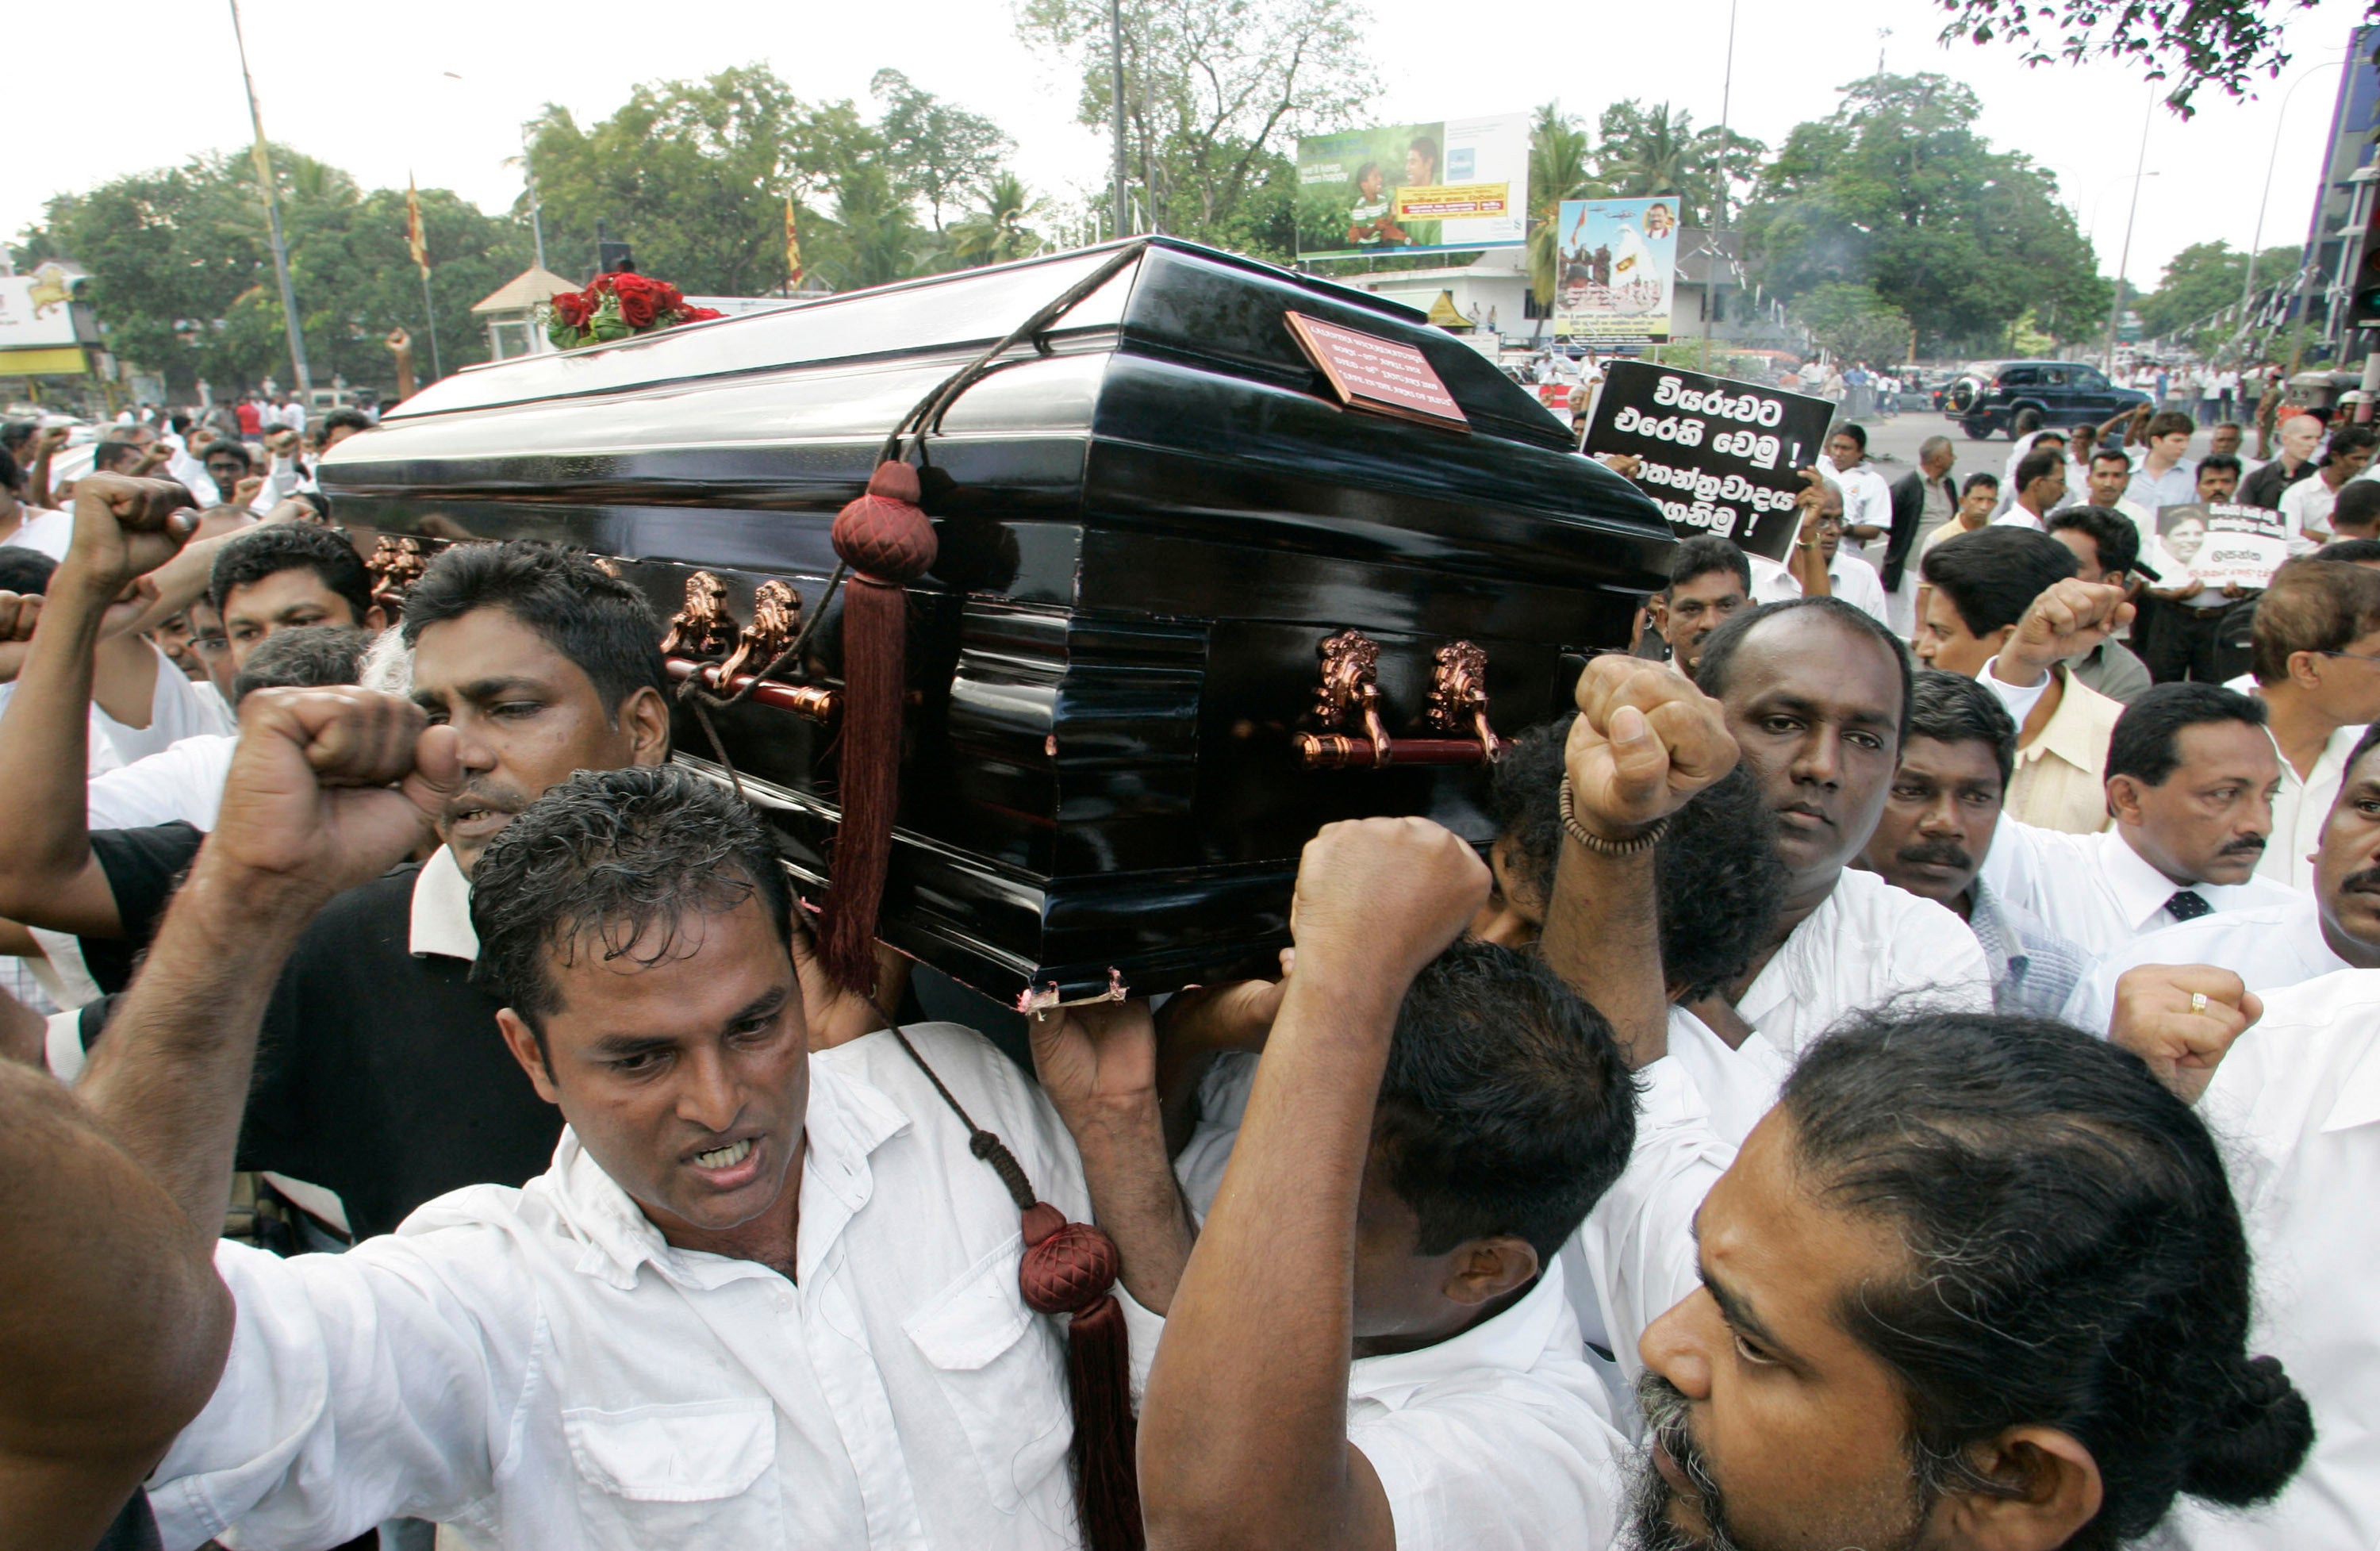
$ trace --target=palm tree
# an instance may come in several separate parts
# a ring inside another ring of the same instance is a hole
[[[832,185],[837,205],[836,220],[830,224],[821,268],[838,290],[856,289],[906,278],[917,272],[919,234],[907,202],[900,198],[880,163],[868,159],[856,161],[842,169]]]
[[[1601,149],[1596,171],[1620,198],[1674,194],[1681,200],[1680,224],[1697,226],[1707,224],[1719,203],[1722,179],[1747,180],[1764,148],[1759,142],[1714,126],[1696,130],[1689,115],[1660,103],[1648,110],[1633,99],[1609,106],[1601,119]]]
[[[966,220],[953,224],[949,231],[949,254],[959,268],[1002,262],[1032,256],[1045,245],[1041,236],[1025,224],[1043,209],[1021,178],[1005,170],[993,177],[984,192],[985,206]]]
[[[1557,224],[1561,202],[1609,192],[1592,175],[1588,130],[1573,117],[1562,114],[1557,102],[1541,105],[1532,127],[1529,182],[1532,201],[1528,254],[1534,297],[1540,309],[1550,306],[1555,293],[1559,254]]]

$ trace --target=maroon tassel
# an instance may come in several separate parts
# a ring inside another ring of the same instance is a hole
[[[1111,1237],[1094,1225],[1068,1222],[1054,1206],[1038,1202],[1023,1215],[1027,1248],[1020,1267],[1020,1288],[1027,1305],[1044,1314],[1069,1313],[1068,1370],[1075,1424],[1072,1452],[1078,1512],[1087,1545],[1093,1551],[1144,1551],[1145,1536],[1136,1481],[1136,1427],[1131,1406],[1129,1346],[1123,1309],[1111,1291],[1120,1270],[1120,1254]]]
[[[922,576],[933,563],[938,546],[930,521],[920,508],[917,472],[905,463],[880,463],[864,495],[843,508],[832,528],[832,546],[853,572],[844,587],[843,643],[844,676],[839,797],[842,809],[822,915],[820,961],[831,977],[848,989],[873,995],[877,975],[874,941],[898,799],[905,687],[906,584]]]

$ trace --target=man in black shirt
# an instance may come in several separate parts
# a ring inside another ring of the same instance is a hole
[[[2281,425],[2279,454],[2250,474],[2238,489],[2237,499],[2242,503],[2277,511],[2281,496],[2289,487],[2314,473],[2313,453],[2325,430],[2321,420],[2312,416],[2296,416]]]
[[[269,1004],[240,1150],[240,1168],[272,1171],[276,1186],[314,1215],[359,1236],[390,1230],[420,1203],[469,1183],[518,1184],[546,1169],[562,1125],[509,1055],[493,1018],[499,1000],[469,983],[478,941],[469,926],[467,877],[489,840],[528,803],[576,770],[656,765],[667,757],[669,721],[658,623],[640,596],[580,555],[530,541],[451,547],[433,561],[408,598],[403,629],[414,654],[412,698],[455,734],[463,782],[436,821],[439,851],[334,899],[301,936]]]

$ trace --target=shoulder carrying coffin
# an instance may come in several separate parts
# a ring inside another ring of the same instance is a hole
[[[953,402],[911,459],[919,462],[941,557],[911,592],[907,741],[881,936],[977,988],[1023,1005],[1127,990],[1138,995],[1265,969],[1281,943],[1299,848],[1322,822],[1379,813],[1425,813],[1484,842],[1484,758],[1495,742],[1561,709],[1584,655],[1624,644],[1638,599],[1662,583],[1671,539],[1656,508],[1623,480],[1573,451],[1569,431],[1474,349],[1397,303],[1160,237],[906,284],[598,347],[471,368],[428,388],[324,458],[320,481],[359,541],[552,539],[609,556],[665,617],[707,600],[667,645],[675,673],[756,671],[825,602],[832,516],[865,487],[889,430],[941,384],[1103,264],[1123,267]],[[778,820],[798,884],[815,897],[835,834],[837,619],[832,602],[784,680],[710,715],[717,744],[683,703],[674,728],[678,757],[719,771],[722,747],[747,794]],[[1288,322],[1291,313],[1420,350],[1467,424],[1444,428],[1344,406]]]

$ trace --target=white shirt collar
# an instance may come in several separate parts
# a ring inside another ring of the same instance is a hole
[[[2127,827],[2117,821],[2095,837],[2102,847],[2102,875],[2118,903],[2128,928],[2135,933],[2144,930],[2174,894],[2185,889],[2198,894],[2214,910],[2230,909],[2240,897],[2245,885],[2178,884],[2142,856],[2128,842]]]
[[[1512,1306],[1445,1340],[1409,1351],[1357,1359],[1349,1365],[1348,1390],[1350,1400],[1369,1400],[1395,1411],[1427,1386],[1484,1369],[1525,1372],[1537,1365],[1554,1334],[1557,1326],[1570,1312],[1560,1262],[1558,1258],[1548,1261],[1537,1284]]]
[[[479,945],[469,915],[469,884],[450,850],[443,844],[423,865],[417,874],[410,904],[408,951],[416,956],[434,955],[475,962]]]
[[[672,1282],[693,1288],[715,1287],[748,1275],[776,1273],[764,1265],[671,1246],[637,1203],[584,1148],[572,1128],[565,1128],[549,1171],[529,1187],[546,1196],[564,1223],[587,1242],[577,1270],[624,1289],[633,1287],[640,1267],[649,1263]],[[824,1063],[810,1061],[799,1205],[798,1278],[805,1283],[844,1224],[868,1201],[874,1186],[868,1158],[877,1147],[909,1126],[909,1121],[885,1094]]]

